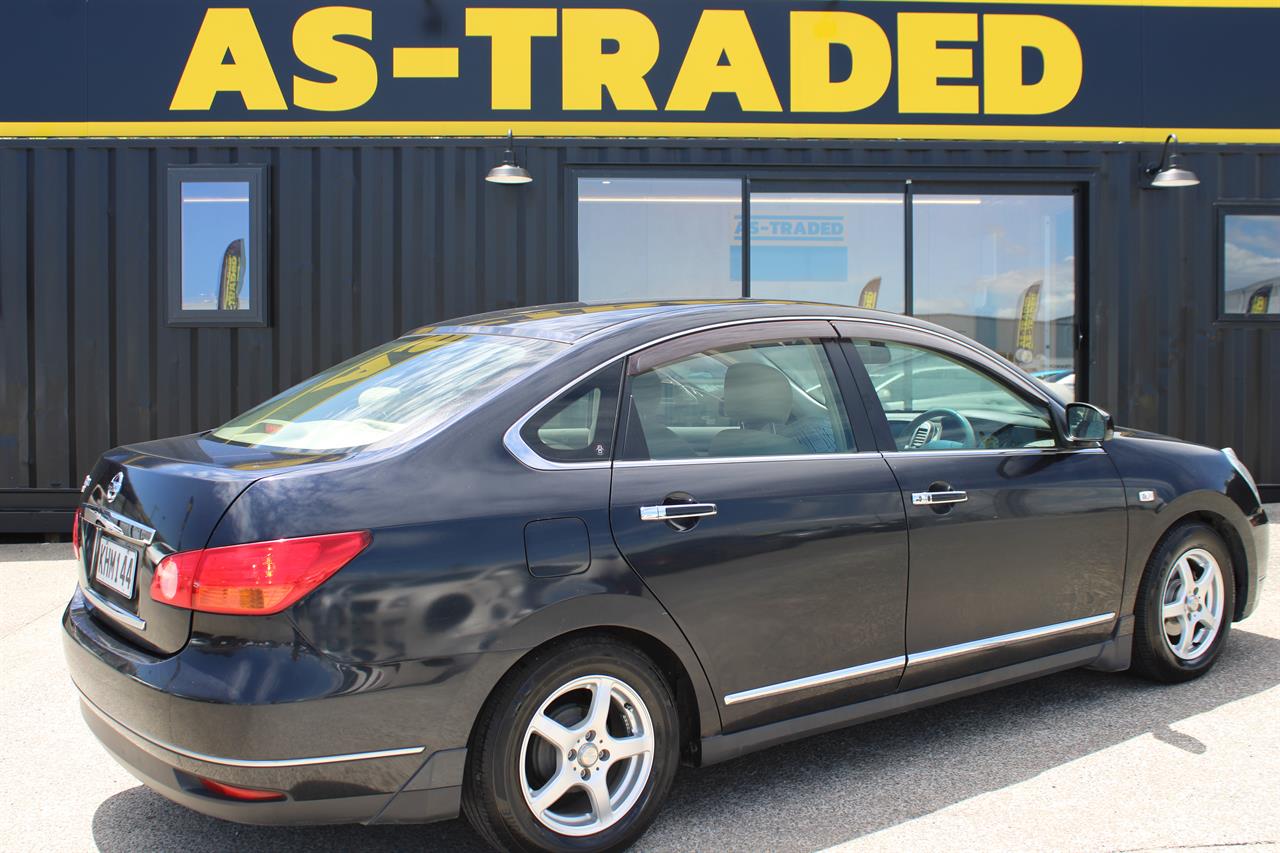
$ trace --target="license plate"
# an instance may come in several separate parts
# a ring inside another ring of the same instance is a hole
[[[137,552],[101,537],[96,550],[94,576],[99,583],[119,593],[126,598],[132,598],[136,572]]]

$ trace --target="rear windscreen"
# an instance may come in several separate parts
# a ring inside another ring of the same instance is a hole
[[[352,358],[289,389],[211,432],[213,438],[238,444],[297,451],[319,451],[360,448],[387,439],[412,428],[414,433],[424,432],[460,414],[494,390],[527,373],[565,347],[564,343],[507,336],[441,334],[399,339]]]

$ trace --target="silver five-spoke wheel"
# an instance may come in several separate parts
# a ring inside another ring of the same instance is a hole
[[[1194,660],[1204,653],[1212,644],[1221,627],[1224,609],[1224,595],[1222,571],[1216,559],[1204,548],[1194,548],[1182,554],[1175,562],[1166,580],[1162,600],[1162,612],[1165,639],[1171,651],[1182,660]]]
[[[637,691],[620,679],[600,674],[576,678],[553,691],[535,712],[522,738],[520,757],[520,780],[524,798],[535,818],[544,826],[563,835],[582,836],[600,832],[624,817],[638,802],[652,771],[654,756],[654,729],[650,714]]]

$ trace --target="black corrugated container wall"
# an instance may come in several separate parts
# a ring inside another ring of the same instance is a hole
[[[1280,199],[1280,148],[1252,146],[1203,146],[1184,150],[1184,161],[1203,181],[1196,188],[1162,191],[1141,188],[1140,169],[1158,153],[1149,146],[1015,144],[624,141],[522,142],[518,152],[536,179],[523,188],[487,184],[483,176],[501,157],[501,143],[405,140],[9,142],[0,144],[0,529],[61,529],[66,513],[44,519],[10,511],[73,506],[75,488],[98,454],[111,446],[207,428],[327,366],[420,324],[466,313],[576,298],[571,174],[576,167],[648,165],[665,169],[757,169],[786,177],[988,180],[1068,180],[1082,188],[1089,398],[1114,412],[1118,422],[1239,450],[1262,483],[1280,483],[1280,323],[1221,323],[1217,316],[1217,200]],[[164,323],[165,172],[168,166],[190,164],[267,164],[271,325],[266,328],[177,328]]]

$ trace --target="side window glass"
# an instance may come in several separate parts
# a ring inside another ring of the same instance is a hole
[[[860,340],[855,344],[883,407],[899,451],[989,448],[1053,447],[1056,442],[1054,429],[1046,407],[1025,400],[1003,383],[971,365],[927,349],[900,343]]]
[[[626,458],[664,460],[841,453],[856,450],[847,417],[826,353],[820,342],[803,339],[737,344],[721,349],[709,349],[653,368],[631,377]]]
[[[619,388],[623,364],[621,360],[592,374],[545,405],[527,421],[521,431],[521,438],[539,455],[551,461],[564,462],[606,461],[611,458]]]

